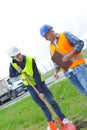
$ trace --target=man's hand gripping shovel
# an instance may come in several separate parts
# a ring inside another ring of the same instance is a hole
[[[49,109],[56,117],[58,122],[61,126],[60,130],[76,130],[76,128],[73,123],[69,122],[65,124],[62,122],[62,121],[55,112],[46,100],[44,97],[43,101]],[[28,75],[24,72],[22,72],[22,73],[27,81],[29,81],[27,82],[31,85],[38,95],[40,95],[40,94],[36,88],[37,87],[33,86],[29,79]]]

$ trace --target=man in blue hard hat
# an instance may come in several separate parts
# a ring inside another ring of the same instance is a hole
[[[50,52],[52,57],[54,55],[55,51],[57,51],[63,56],[62,61],[63,62],[65,62],[71,60],[72,62],[72,63],[68,68],[67,70],[62,69],[66,78],[68,78],[71,83],[75,86],[80,93],[86,96],[87,96],[87,75],[86,68],[87,66],[85,62],[85,59],[84,59],[81,51],[84,45],[84,42],[80,39],[69,32],[66,32],[68,31],[59,34],[54,31],[52,26],[51,26],[47,24],[43,24],[45,25],[41,26],[40,31],[41,36],[45,38],[46,40],[50,41]],[[55,68],[54,75],[57,79],[58,75],[58,72],[61,67],[57,62],[57,65],[54,61],[54,64]]]

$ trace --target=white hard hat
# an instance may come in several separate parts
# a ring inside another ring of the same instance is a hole
[[[12,47],[10,48],[9,48],[7,52],[10,57],[13,56],[15,56],[20,53],[20,49],[16,47]]]

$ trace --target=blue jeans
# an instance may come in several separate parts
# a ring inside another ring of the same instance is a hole
[[[72,69],[71,72],[66,72],[64,73],[65,77],[69,79],[71,83],[75,86],[80,93],[85,95],[86,97],[87,95],[87,75],[86,68],[85,64],[78,66]]]
[[[60,118],[62,121],[65,117],[65,116],[62,112],[59,106],[53,98],[52,94],[49,90],[45,84],[46,83],[42,83],[42,87],[41,85],[42,89],[42,92],[49,103],[52,107],[55,112]],[[30,86],[27,87],[27,88],[31,95],[33,99],[38,105],[39,107],[40,105],[40,107],[44,113],[48,122],[52,120],[52,116],[51,113],[45,104],[39,97],[32,87]]]

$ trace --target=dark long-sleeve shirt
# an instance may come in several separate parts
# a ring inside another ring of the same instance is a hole
[[[33,58],[32,62],[33,66],[33,72],[34,72],[33,76],[36,82],[36,85],[39,92],[41,92],[42,81],[41,80],[40,74],[37,67],[35,60]],[[9,72],[9,76],[12,78],[18,76],[20,73],[10,64]],[[18,64],[18,66],[19,66],[23,69],[25,66],[26,58],[23,54],[23,61],[22,62],[18,62],[14,60],[13,61],[13,62]]]

